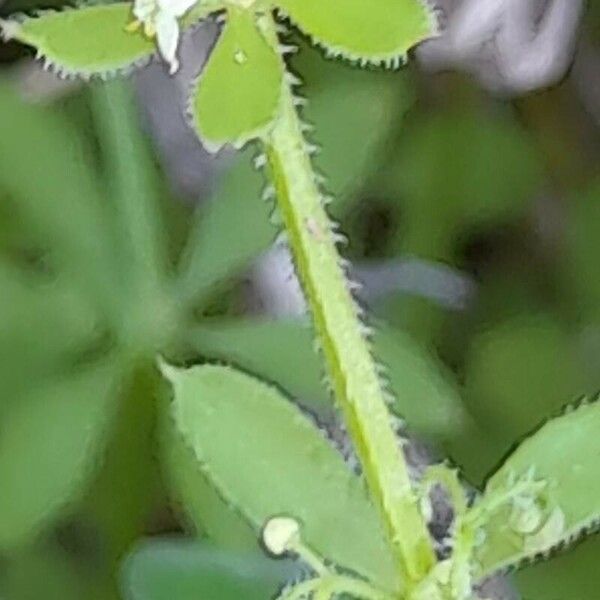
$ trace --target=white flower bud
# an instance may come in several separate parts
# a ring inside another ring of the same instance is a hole
[[[282,516],[278,516],[270,519],[265,526],[262,533],[262,538],[265,546],[269,552],[275,556],[281,556],[291,549],[299,539],[300,527],[299,522],[290,517]]]

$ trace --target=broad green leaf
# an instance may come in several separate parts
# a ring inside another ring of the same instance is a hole
[[[365,63],[398,65],[405,57],[409,49],[418,43],[435,34],[437,28],[433,11],[425,0],[347,0],[341,4],[336,0],[278,0],[277,4],[286,16],[316,43],[324,47],[330,55],[343,57]]]
[[[0,548],[7,548],[28,542],[41,529],[62,513],[68,505],[79,498],[97,464],[114,405],[116,388],[115,371],[103,365],[78,374],[71,379],[53,383],[41,389],[35,389],[16,403],[5,413],[0,431]]]
[[[576,539],[587,529],[596,527],[600,521],[600,402],[585,403],[548,422],[521,443],[486,484],[483,500],[505,493],[511,487],[510,480],[528,477],[545,485],[540,491],[531,495],[532,501],[526,504],[513,503],[494,513],[490,521],[484,527],[484,544],[478,548],[476,557],[479,563],[479,575],[481,576],[549,552],[553,548]],[[515,521],[515,510],[522,510],[521,518]]]
[[[232,553],[214,548],[209,545],[188,540],[174,538],[172,539],[150,540],[139,545],[125,561],[121,578],[121,586],[125,600],[241,600],[263,600],[274,597],[278,590],[293,574],[289,564],[266,559],[257,554]]]
[[[300,321],[239,320],[206,321],[191,332],[190,339],[192,346],[201,354],[210,358],[228,361],[281,386],[294,397],[314,408],[322,409],[330,404],[327,389],[323,382],[321,361],[314,349],[309,325]],[[408,336],[399,330],[377,330],[374,336],[375,354],[386,367],[386,373],[396,397],[393,407],[407,422],[409,427],[416,432],[439,439],[455,434],[465,426],[467,418],[462,408],[458,391],[431,357]]]
[[[46,12],[34,17],[29,17],[2,23],[5,35],[32,46],[37,50],[37,54],[62,75],[80,75],[87,78],[96,75],[103,77],[123,71],[148,60],[155,50],[155,42],[138,32],[127,32],[126,27],[133,20],[130,1],[112,4],[104,4],[52,12]]]
[[[165,367],[166,372],[174,387],[173,411],[176,424],[212,483],[232,506],[246,516],[258,534],[268,519],[278,515],[290,515],[301,521],[303,541],[320,554],[340,565],[357,571],[390,589],[398,586],[390,552],[384,540],[377,512],[369,501],[362,481],[352,473],[338,453],[311,422],[292,404],[275,389],[249,376],[226,367],[202,366],[183,371]]]
[[[228,143],[238,148],[250,140],[262,136],[277,115],[283,83],[284,68],[280,57],[267,41],[250,11],[231,8],[228,12],[227,23],[201,75],[195,85],[192,100],[191,110],[194,126],[200,138],[209,149],[218,149]]]
[[[161,411],[160,430],[160,442],[161,462],[171,498],[182,512],[196,534],[205,535],[219,547],[223,549],[238,551],[249,551],[257,548],[259,540],[245,519],[230,508],[220,494],[211,483],[202,469],[192,449],[188,447],[177,429],[167,406]]]

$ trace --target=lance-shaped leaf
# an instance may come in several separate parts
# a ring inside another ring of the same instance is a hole
[[[12,405],[4,415],[0,432],[0,548],[5,548],[26,542],[51,520],[69,503],[78,498],[98,462],[98,457],[113,411],[116,387],[114,369],[105,365],[79,374],[75,378],[51,384],[44,388],[35,390]]]
[[[190,110],[194,126],[203,143],[211,150],[217,150],[225,144],[229,143],[239,148],[248,141],[263,134],[277,115],[282,88],[283,74],[283,64],[273,47],[269,44],[251,13],[245,10],[230,9],[227,23],[207,64],[197,82],[192,96]]]
[[[289,563],[270,560],[255,553],[234,553],[217,549],[207,544],[183,539],[162,539],[149,541],[139,545],[125,562],[122,578],[123,595],[128,600],[235,600],[242,598],[248,600],[262,600],[273,597],[284,582],[295,574]]]
[[[119,3],[45,12],[33,17],[25,17],[3,23],[4,35],[34,47],[38,55],[61,74],[88,77],[96,75],[104,77],[140,64],[148,60],[155,50],[155,42],[139,32],[126,31],[127,25],[133,21],[130,2]]]
[[[193,450],[207,476],[225,499],[248,519],[258,533],[270,518],[279,515],[293,516],[301,523],[303,542],[315,551],[338,564],[361,573],[389,589],[397,588],[399,584],[389,549],[384,539],[377,512],[368,499],[363,482],[351,472],[340,456],[310,421],[292,404],[275,389],[249,376],[226,367],[202,366],[187,370],[163,369],[174,386],[174,419],[185,440]]]
[[[600,402],[589,403],[585,403],[561,416],[551,420],[529,438],[525,439],[486,484],[483,500],[504,495],[528,479],[536,486],[529,491],[525,490],[492,514],[490,520],[484,527],[484,542],[476,552],[480,577],[546,553],[558,546],[571,542],[587,530],[594,528],[600,521]]]
[[[436,24],[434,15],[426,0],[346,0],[341,3],[337,0],[278,0],[277,4],[286,16],[316,43],[324,47],[329,55],[340,56],[366,64],[387,64],[398,67],[411,47],[436,33]]]

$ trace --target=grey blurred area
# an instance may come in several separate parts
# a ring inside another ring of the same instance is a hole
[[[146,125],[152,134],[156,148],[162,160],[163,165],[176,193],[183,198],[194,201],[207,195],[213,174],[218,170],[218,166],[227,164],[227,156],[214,157],[202,147],[188,122],[186,100],[189,96],[189,91],[199,74],[217,38],[219,27],[212,21],[206,21],[184,36],[180,47],[181,67],[175,75],[171,76],[161,61],[156,61],[147,68],[140,71],[135,75],[138,96],[145,118]]]
[[[572,60],[584,7],[584,0],[438,0],[442,24],[442,32],[439,38],[422,44],[418,51],[418,57],[423,68],[432,71],[451,69],[463,70],[473,75],[483,85],[495,93],[512,96],[530,92],[557,83],[565,74]]]

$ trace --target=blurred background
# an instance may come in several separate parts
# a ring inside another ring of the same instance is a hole
[[[185,498],[161,441],[159,387],[146,365],[158,351],[185,361],[227,361],[278,384],[325,423],[332,417],[304,320],[305,311],[284,245],[277,244],[277,218],[262,197],[263,178],[251,165],[254,149],[209,156],[195,139],[183,116],[186,93],[218,34],[217,24],[205,23],[184,38],[181,71],[172,79],[159,60],[120,83],[65,81],[35,64],[30,50],[13,43],[0,44],[0,593],[2,600],[138,599],[122,581],[123,560],[142,537],[199,533],[228,548],[243,545],[235,532],[225,535],[202,498],[201,481],[196,499]],[[398,72],[362,71],[325,59],[294,33],[289,36],[302,50],[291,59],[291,69],[303,77],[304,119],[315,126],[312,141],[322,148],[315,162],[334,198],[330,209],[349,241],[343,248],[375,327],[375,352],[387,367],[391,386],[409,397],[398,409],[418,445],[415,467],[436,456],[449,456],[477,487],[516,441],[566,404],[599,391],[600,385],[600,6],[575,0],[451,0],[439,6],[443,35],[417,49],[408,67]],[[528,600],[590,600],[600,597],[600,539],[589,539],[548,565],[540,564],[513,576],[521,597]],[[168,315],[145,279],[131,277],[158,262],[178,283],[164,306],[185,304],[190,324],[179,344],[170,344]],[[147,220],[165,251],[133,272],[126,250],[131,220]],[[0,4],[0,17],[41,7],[35,0],[6,0]],[[118,386],[104,371],[120,372]],[[180,600],[196,597],[183,589]]]

